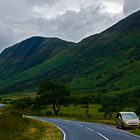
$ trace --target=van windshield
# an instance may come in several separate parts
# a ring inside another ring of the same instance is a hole
[[[137,119],[137,118],[136,114],[132,113],[124,113],[123,115],[122,113],[122,118],[125,119]]]

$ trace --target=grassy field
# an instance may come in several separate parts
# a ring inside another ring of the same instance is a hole
[[[61,106],[60,111],[58,115],[58,116],[73,118],[85,119],[87,118],[95,120],[100,120],[104,119],[103,120],[105,119],[110,120],[110,118],[106,117],[106,119],[103,115],[103,113],[99,113],[98,110],[100,107],[101,109],[101,105],[97,104],[90,104],[89,107],[89,116],[88,118],[86,112],[86,108],[85,108],[81,105],[71,105],[67,107],[63,106]],[[53,115],[53,111],[51,106],[49,106],[41,111],[44,113],[45,113],[46,109],[49,113],[50,111]],[[112,119],[112,120],[116,120],[115,119],[116,114],[114,112]],[[47,115],[49,115],[48,113]]]
[[[9,98],[13,100],[27,97],[32,97],[36,96],[37,93],[32,91],[25,91],[23,92],[17,92],[13,93],[5,94],[0,95],[1,98],[5,99],[9,99]]]
[[[1,114],[0,117],[0,139],[3,140],[47,140],[45,139],[52,140],[60,140],[61,138],[61,132],[56,127],[52,125],[47,123],[43,123],[39,121],[31,119],[24,118],[16,116],[12,116],[7,114]]]
[[[97,104],[90,104],[89,107],[89,112],[88,117],[86,111],[86,110],[87,109],[80,105],[74,106],[75,105],[71,105],[68,107],[61,106],[59,114],[56,116],[53,115],[53,111],[51,106],[47,106],[49,107],[43,109],[42,112],[44,114],[48,115],[49,117],[62,118],[76,120],[85,121],[96,122],[108,124],[113,125],[115,125],[115,120],[116,114],[114,113],[111,119],[109,117],[105,117],[104,118],[103,113],[99,113],[98,110],[100,107],[101,109],[101,105]],[[52,115],[49,115],[48,112],[50,113],[51,111]]]

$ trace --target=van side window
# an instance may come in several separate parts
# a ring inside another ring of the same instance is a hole
[[[121,113],[120,115],[119,113],[119,118],[123,119],[122,118]]]
[[[122,118],[121,114],[119,112],[117,115],[118,120],[120,118]]]

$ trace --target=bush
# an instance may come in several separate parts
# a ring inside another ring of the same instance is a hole
[[[22,117],[22,113],[20,111],[16,110],[12,110],[11,112],[10,110],[10,114],[14,116],[17,116]]]
[[[16,100],[11,103],[14,105],[15,109],[22,110],[22,111],[26,109],[27,107],[27,109],[31,108],[33,104],[33,100],[29,97],[28,98],[24,98],[17,100]]]
[[[45,112],[45,115],[49,116],[53,114],[52,111],[49,110]]]

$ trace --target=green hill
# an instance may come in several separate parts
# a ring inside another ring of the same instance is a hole
[[[25,70],[40,64],[48,60],[59,53],[75,44],[73,43],[64,41],[60,39],[56,38],[35,37],[34,37],[29,38],[11,47],[5,49],[0,55],[0,79],[4,79],[9,77],[15,74],[17,74]]]
[[[0,87],[1,93],[7,92],[20,91],[27,89],[35,89],[40,82],[46,80],[53,80],[62,83],[66,83],[70,87],[73,92],[95,92],[110,93],[112,94],[125,92],[139,88],[140,78],[140,10],[139,12],[134,13],[103,32],[99,34],[95,35],[89,37],[84,39],[78,43],[74,45],[43,62],[27,69],[15,75],[12,75],[7,78],[0,80]],[[11,72],[11,67],[7,69]]]

